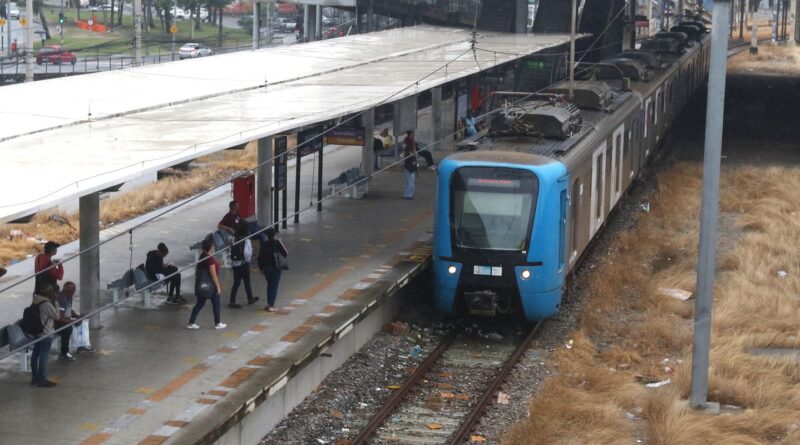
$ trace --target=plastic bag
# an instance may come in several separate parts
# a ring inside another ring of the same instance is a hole
[[[75,350],[81,347],[87,348],[91,348],[89,329],[89,320],[84,320],[79,324],[74,325],[72,335],[70,339],[70,349]]]

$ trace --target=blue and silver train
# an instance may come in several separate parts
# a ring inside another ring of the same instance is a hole
[[[541,320],[558,312],[568,277],[624,193],[651,158],[668,128],[707,75],[710,41],[704,24],[697,22],[686,22],[643,42],[640,50],[626,51],[595,66],[591,79],[575,81],[572,101],[563,100],[568,87],[565,81],[521,102],[506,102],[501,113],[493,120],[487,134],[471,144],[477,149],[455,154],[440,162],[434,233],[434,291],[437,308],[446,315],[465,314],[489,316],[521,313],[529,321]]]

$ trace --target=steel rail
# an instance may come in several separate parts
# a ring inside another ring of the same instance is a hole
[[[486,407],[490,404],[492,399],[497,391],[506,380],[515,366],[526,351],[542,325],[543,321],[539,321],[531,330],[524,340],[520,343],[499,372],[491,384],[479,398],[477,403],[469,413],[464,421],[448,443],[452,445],[460,445],[469,440],[469,436],[475,426],[483,415]]]
[[[406,395],[419,383],[429,370],[449,348],[462,330],[458,328],[452,331],[442,342],[417,368],[401,387],[395,391],[378,412],[372,417],[368,423],[354,439],[353,438],[349,445],[361,445],[366,443],[374,434],[377,430],[402,402]]]

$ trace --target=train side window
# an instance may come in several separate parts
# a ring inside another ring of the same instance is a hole
[[[618,127],[613,134],[612,157],[612,183],[612,205],[615,205],[621,196],[623,175],[622,174],[624,169],[623,142],[625,129],[623,124]]]
[[[570,264],[577,258],[577,243],[579,231],[580,214],[580,210],[582,202],[583,186],[579,177],[572,182],[571,199],[571,209],[570,222],[571,226],[570,241]]]
[[[648,135],[648,127],[650,116],[649,117],[650,109],[650,105],[651,99],[647,98],[645,101],[644,113],[643,128],[643,137],[646,139]]]

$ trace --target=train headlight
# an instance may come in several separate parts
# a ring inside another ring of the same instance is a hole
[[[457,271],[457,270],[456,266],[452,265],[450,265],[447,269],[448,274],[451,275],[455,275]]]
[[[531,277],[531,273],[529,270],[525,269],[521,271],[520,275],[523,280],[527,280]]]

